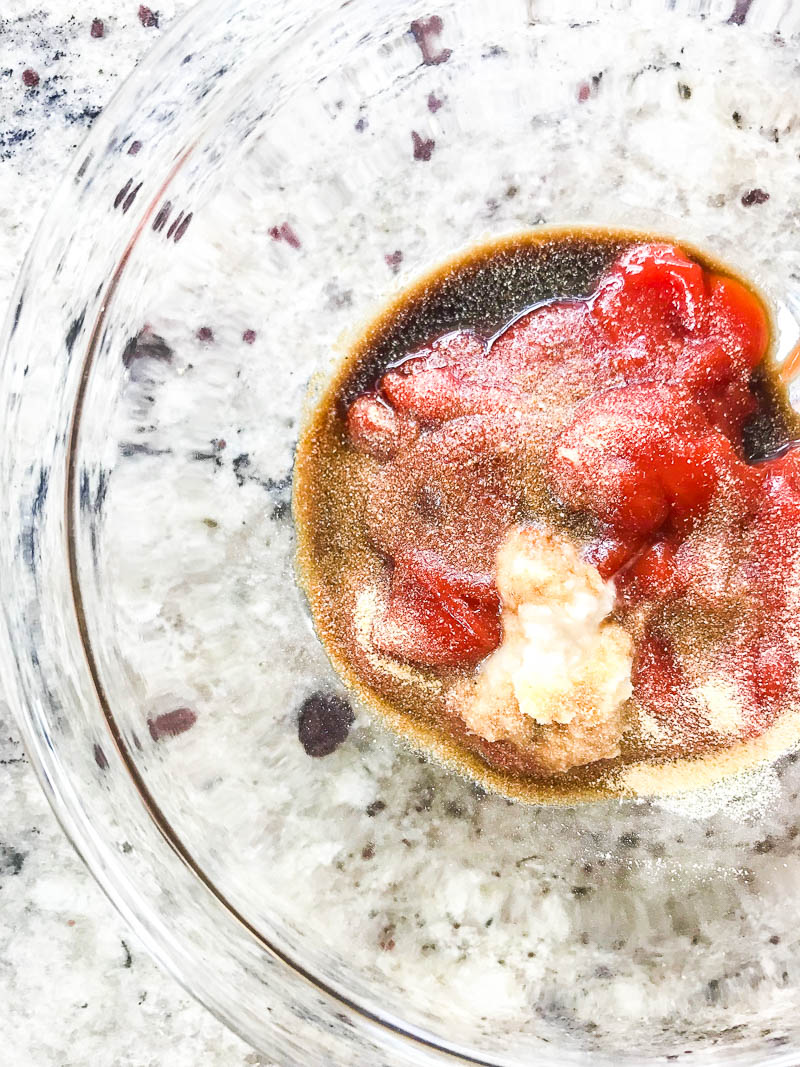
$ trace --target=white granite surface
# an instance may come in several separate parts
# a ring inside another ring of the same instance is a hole
[[[0,1062],[8,1067],[192,1067],[258,1067],[267,1063],[195,1002],[144,953],[75,854],[46,803],[24,754],[10,710],[0,701],[0,1023],[3,1033]],[[4,317],[17,271],[53,188],[92,121],[140,57],[190,4],[183,0],[162,0],[152,8],[158,11],[158,26],[144,26],[139,17],[139,0],[34,0],[8,0],[0,6],[0,312]],[[38,86],[27,88],[22,75],[28,68],[39,75]],[[91,36],[94,19],[103,20],[103,36]]]

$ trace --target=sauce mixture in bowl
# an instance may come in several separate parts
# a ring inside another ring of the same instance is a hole
[[[533,800],[590,797],[668,779],[690,785],[711,767],[730,769],[762,758],[776,732],[783,738],[800,698],[800,452],[793,444],[800,431],[770,360],[770,320],[762,299],[743,281],[693,249],[627,232],[560,230],[525,234],[478,248],[424,279],[371,325],[321,397],[300,441],[294,486],[300,574],[318,633],[339,673],[403,736],[494,789]]]

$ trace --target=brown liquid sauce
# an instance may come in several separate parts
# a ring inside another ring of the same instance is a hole
[[[434,670],[408,665],[393,674],[367,669],[353,635],[356,594],[365,582],[380,582],[386,560],[371,542],[365,520],[366,480],[372,460],[349,445],[345,419],[349,403],[375,385],[384,372],[445,333],[469,327],[487,344],[528,309],[546,302],[585,298],[592,293],[601,275],[624,250],[644,241],[672,240],[639,232],[569,229],[534,231],[482,245],[442,265],[395,299],[364,331],[315,402],[300,439],[296,458],[293,505],[298,541],[298,572],[318,635],[336,670],[369,707],[416,750],[428,753],[491,790],[532,802],[579,802],[619,793],[613,777],[619,767],[642,760],[642,747],[622,742],[622,755],[549,777],[531,777],[516,773],[512,762],[504,768],[492,767],[464,743],[457,723],[443,716],[445,690],[459,677],[474,674],[474,669]],[[800,435],[800,425],[769,357],[755,371],[750,385],[758,407],[744,430],[745,457],[750,463],[777,454]],[[533,518],[543,518],[579,542],[591,535],[591,528],[548,498]],[[705,269],[737,277],[728,267],[682,242],[679,246]]]

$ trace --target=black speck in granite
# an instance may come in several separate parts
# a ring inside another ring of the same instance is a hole
[[[76,183],[82,179],[87,170],[92,158],[92,153],[90,152],[82,161],[77,172],[76,171],[75,179]]]
[[[35,137],[35,132],[33,128],[20,128],[19,127],[4,131],[0,130],[0,160],[6,160],[11,158],[14,148],[23,142],[31,140]]]
[[[8,766],[27,763],[27,758],[23,755],[19,756],[7,757],[0,758],[0,766]],[[39,832],[35,827],[34,832]],[[7,740],[11,741],[14,740],[10,738]]]
[[[145,443],[137,442],[120,442],[119,447],[119,452],[122,457],[131,457],[135,455],[140,455],[157,456],[170,454],[172,450],[168,448],[160,449]]]
[[[749,207],[763,204],[770,199],[770,194],[761,188],[754,188],[744,192],[741,198],[741,202],[745,207]]]
[[[25,525],[20,534],[19,541],[20,552],[27,567],[35,574],[37,570],[37,549],[38,543],[37,520],[32,517],[30,521]]]
[[[93,756],[98,767],[103,771],[107,770],[109,765],[107,758],[103,750],[99,744],[95,743],[93,747]]]
[[[369,124],[367,118],[361,115],[354,125],[356,132],[362,133],[367,129]]]
[[[172,208],[171,201],[166,200],[160,208],[156,215],[152,224],[152,229],[156,232],[160,232],[166,223]]]
[[[316,692],[308,697],[302,704],[298,720],[298,737],[305,752],[311,757],[318,758],[330,755],[346,740],[354,719],[352,708],[348,702],[337,695],[323,692]]]
[[[435,146],[435,140],[428,138],[424,138],[416,131],[412,131],[413,159],[420,161],[430,161]]]
[[[441,64],[447,61],[452,54],[452,49],[439,47],[439,37],[443,28],[443,21],[439,15],[433,15],[426,18],[421,18],[413,21],[410,26],[410,31],[420,50],[423,64],[428,66]]]
[[[89,125],[101,113],[102,109],[100,106],[86,105],[79,111],[67,112],[65,115],[66,120],[72,124]]]
[[[718,1004],[721,998],[720,985],[720,979],[712,979],[707,983],[705,995],[706,1000],[710,1005],[714,1005]]]
[[[24,864],[27,854],[9,845],[0,845],[0,876],[10,875],[14,876],[20,873]]]
[[[643,75],[649,72],[660,72],[664,70],[666,65],[664,62],[656,62],[652,63],[648,63],[638,70],[631,78],[631,84],[633,84]]]
[[[171,239],[176,230],[180,225],[184,217],[184,213],[182,210],[170,225],[167,231],[167,240]]]
[[[176,228],[173,240],[176,244],[181,240],[189,226],[194,214],[190,212],[186,214],[186,215]]]
[[[684,83],[679,82],[677,86],[678,94],[682,100],[687,100],[691,99],[692,93],[691,87]]]
[[[121,939],[121,943],[124,953],[124,958],[123,967],[127,969],[131,968],[133,960],[129,947],[125,941]]]
[[[243,486],[247,476],[242,472],[250,466],[250,459],[248,453],[243,453],[233,458],[232,464],[234,475],[239,486]]]
[[[620,835],[619,842],[620,846],[625,849],[634,849],[638,847],[641,842],[640,836],[631,830]]]
[[[383,800],[379,799],[370,803],[365,810],[368,817],[373,818],[385,810],[386,804]]]
[[[113,203],[114,209],[118,208],[128,194],[132,184],[132,179],[129,178],[116,194]]]
[[[14,314],[13,321],[10,333],[10,336],[13,337],[16,330],[17,329],[24,304],[24,294],[20,296],[20,297],[15,309]]]
[[[79,503],[81,508],[85,509],[89,508],[91,501],[90,483],[89,472],[84,466],[81,470],[79,492]]]
[[[65,341],[67,352],[71,354],[73,348],[78,335],[83,325],[86,309],[84,308],[81,312],[72,322],[66,334]]]
[[[126,197],[123,203],[122,208],[123,213],[126,213],[132,205],[142,186],[141,181],[137,186],[136,185]]]
[[[579,103],[585,103],[591,98],[597,96],[600,88],[603,76],[603,72],[599,72],[591,76],[590,80],[580,84],[577,91],[577,99]]]
[[[193,451],[189,453],[189,459],[193,461],[212,461],[217,468],[222,467],[222,460],[219,456],[216,451],[193,450]]]
[[[40,474],[37,490],[32,507],[32,514],[38,519],[42,512],[47,495],[49,480],[49,468],[41,467]]]
[[[172,360],[173,351],[163,338],[152,331],[149,327],[145,326],[135,337],[130,337],[124,348],[122,357],[124,365],[129,368],[138,360],[149,359],[167,363]]]
[[[249,453],[241,453],[233,458],[232,463],[233,472],[237,482],[241,487],[247,480],[259,485],[271,494],[280,494],[286,492],[291,487],[292,475],[291,470],[279,478],[265,477],[257,472],[253,467]]]

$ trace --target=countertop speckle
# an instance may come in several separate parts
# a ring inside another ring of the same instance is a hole
[[[31,1067],[157,1067],[169,1063],[171,1067],[265,1067],[266,1061],[220,1024],[151,961],[92,879],[57,825],[27,761],[10,711],[0,700],[0,914],[0,1018],[3,1024],[3,1064]],[[140,57],[190,4],[183,0],[165,0],[147,11],[134,0],[102,0],[95,6],[58,0],[9,0],[0,12],[0,314],[5,315],[17,273],[40,217],[66,165],[95,118]]]

